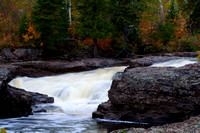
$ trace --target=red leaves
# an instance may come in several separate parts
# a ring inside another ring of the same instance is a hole
[[[110,44],[112,40],[111,38],[107,37],[105,40],[97,39],[97,43],[98,47],[99,47],[103,50],[113,50],[110,45]],[[93,39],[89,39],[87,38],[82,42],[86,45],[93,45],[94,43]]]

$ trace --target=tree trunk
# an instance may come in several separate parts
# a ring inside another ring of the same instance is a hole
[[[100,57],[97,45],[97,39],[95,39],[97,38],[93,39],[94,43],[94,49],[93,50],[94,58],[99,58]]]
[[[128,25],[127,24],[124,28],[123,39],[124,37],[124,43],[127,44],[128,43],[128,39],[127,34]]]
[[[162,0],[159,0],[160,4],[161,12],[161,20],[164,20],[165,15],[164,17],[164,11],[163,7]]]
[[[71,0],[69,0],[69,19],[70,25],[72,25],[71,12]]]

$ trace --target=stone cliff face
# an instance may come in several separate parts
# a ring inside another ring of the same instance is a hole
[[[189,117],[199,115],[200,113],[200,64],[187,65],[183,67],[177,68],[162,68],[144,67],[132,68],[128,69],[123,73],[121,77],[113,81],[112,86],[109,92],[109,101],[101,104],[98,108],[96,112],[93,113],[93,118],[101,118],[122,120],[129,121],[133,121],[145,123],[158,124],[163,124],[175,122],[182,121],[189,118]]]

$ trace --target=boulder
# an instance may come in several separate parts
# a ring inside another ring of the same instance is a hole
[[[32,110],[31,106],[35,104],[44,103],[52,103],[54,100],[46,95],[38,94],[39,93],[26,92],[26,91],[22,89],[18,89],[10,86],[8,84],[9,81],[14,78],[18,75],[20,71],[19,67],[10,65],[4,65],[0,66],[0,109],[0,118],[8,118],[26,116],[32,114]]]
[[[113,81],[111,88],[109,92],[109,101],[98,106],[97,111],[93,113],[93,118],[100,118],[113,119],[127,121],[133,121],[141,123],[149,123],[153,125],[162,125],[168,123],[179,122],[200,114],[200,64],[198,63],[196,64],[188,65],[183,67],[177,68],[167,67],[169,68],[140,67],[128,69],[121,76]]]
[[[8,60],[12,60],[10,59],[14,60],[17,59],[15,55],[14,55],[12,50],[9,48],[4,48],[6,49],[2,49],[1,54],[1,55],[7,59]]]
[[[0,55],[7,60],[18,60],[22,59],[27,60],[32,60],[37,59],[37,58],[42,56],[42,52],[44,52],[40,49],[35,49],[27,48],[29,49],[20,48],[16,49],[6,48],[4,50],[3,48],[0,54]]]

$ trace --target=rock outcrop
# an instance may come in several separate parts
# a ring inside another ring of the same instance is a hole
[[[71,61],[57,60],[39,61],[34,61],[16,62],[11,64],[20,68],[21,72],[20,76],[38,77],[43,76],[48,76],[58,74],[60,74],[72,72],[78,72],[91,70],[104,67],[119,66],[127,65],[129,61],[125,60],[107,59],[98,59],[93,58],[89,59],[84,59],[77,61]]]
[[[21,60],[21,59],[26,60],[30,60],[39,59],[37,58],[42,56],[42,52],[44,52],[40,49],[30,49],[32,48],[26,49],[14,49],[6,48],[2,50],[0,54],[2,58],[2,59],[11,60]]]
[[[101,104],[98,108],[96,112],[93,113],[93,118],[98,118],[115,119],[119,120],[140,122],[142,123],[161,124],[171,123],[185,120],[193,116],[199,115],[200,113],[200,65],[198,62],[197,64],[189,65],[183,67],[177,68],[162,68],[144,67],[140,67],[128,69],[125,72],[120,78],[114,80],[111,88],[109,92],[109,101]]]
[[[32,114],[32,110],[31,106],[36,104],[45,103],[53,103],[54,101],[55,100],[51,97],[46,96],[48,95],[44,95],[37,93],[27,92],[24,90],[15,88],[8,85],[8,82],[12,79],[19,75],[20,71],[19,67],[10,65],[1,65],[0,68],[0,118],[8,118],[15,117],[26,116]]]

